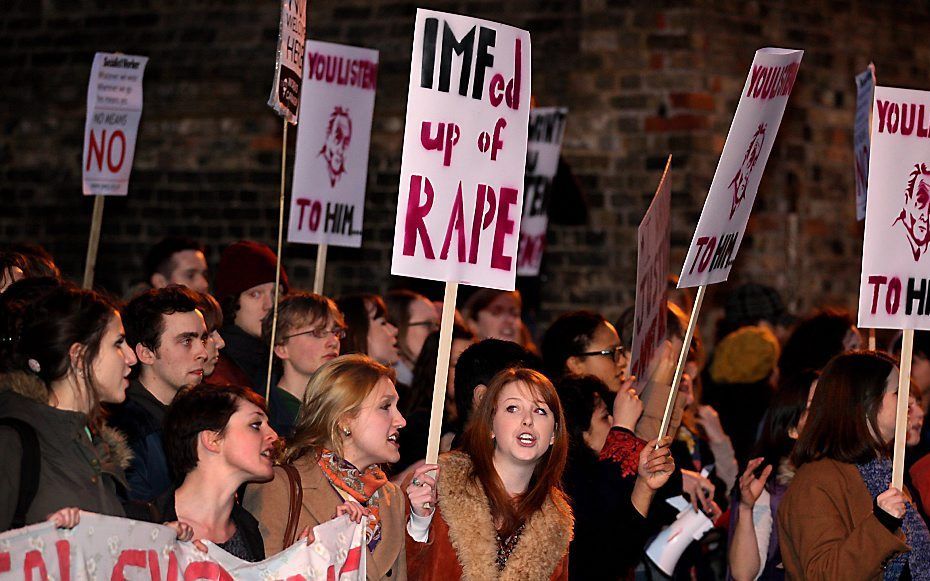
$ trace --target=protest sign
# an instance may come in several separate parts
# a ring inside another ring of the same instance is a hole
[[[857,92],[856,110],[854,125],[854,152],[856,195],[856,216],[859,221],[864,220],[866,213],[866,208],[870,139],[870,127],[873,95],[875,82],[875,67],[871,63],[866,70],[855,77]]]
[[[202,553],[190,542],[177,542],[174,530],[164,526],[86,512],[81,512],[81,522],[73,529],[56,529],[52,523],[46,522],[0,534],[0,579],[110,579],[122,581],[128,579],[213,579],[219,581],[264,581],[270,579],[286,579],[290,581],[364,581],[366,574],[363,542],[365,525],[352,523],[346,515],[314,527],[315,542],[309,546],[301,539],[284,551],[257,563],[243,561],[207,541],[208,553]]]
[[[87,110],[85,126],[82,170],[84,195],[104,196],[109,195],[127,196],[129,180],[143,104],[142,81],[148,58],[144,57],[111,53],[96,53],[92,66],[87,95]]]
[[[670,242],[670,213],[671,197],[670,154],[654,197],[639,226],[637,236],[637,275],[630,373],[643,381],[644,375],[665,339],[667,312],[667,283]]]
[[[301,96],[301,84],[304,66],[304,49],[307,19],[306,0],[281,0],[281,9],[274,81],[268,104],[289,123],[296,124],[298,120],[298,113]]]
[[[416,17],[391,274],[510,290],[514,288],[523,194],[530,93],[530,37],[527,31],[488,21],[418,8]]]
[[[726,281],[742,241],[754,200],[803,56],[803,51],[777,48],[764,48],[756,52],[709,191],[680,275],[678,287],[684,288]]]
[[[930,241],[930,121],[930,92],[876,86],[875,93],[868,175],[868,192],[859,303],[859,326],[872,328],[913,329],[930,329],[930,304],[927,297]]]
[[[517,274],[521,276],[538,276],[545,246],[549,204],[553,179],[557,171],[567,112],[567,108],[535,108],[530,111],[527,151],[524,200],[517,260]]]
[[[359,248],[362,241],[362,229],[369,149],[379,58],[378,51],[316,41],[308,41],[305,58],[306,70],[301,99],[301,119],[297,129],[297,140],[288,235],[288,242],[324,244]]]

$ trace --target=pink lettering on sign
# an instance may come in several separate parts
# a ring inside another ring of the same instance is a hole
[[[92,158],[96,157],[96,171],[103,171],[104,158],[109,172],[114,173],[118,172],[121,168],[125,159],[126,147],[126,138],[123,130],[116,130],[111,133],[108,141],[106,128],[101,131],[98,139],[97,131],[92,129],[90,133],[87,159],[85,167],[85,171],[91,170]],[[114,160],[114,151],[118,151],[119,155]]]
[[[751,73],[750,82],[745,96],[752,99],[766,100],[789,95],[793,87],[799,67],[800,61],[781,66],[768,66],[758,65],[754,67]]]
[[[307,52],[306,77],[308,81],[316,81],[374,91],[376,88],[378,72],[378,63],[363,59],[353,59],[335,55],[328,55],[319,53]]]
[[[919,138],[927,138],[930,134],[930,115],[926,112],[924,103],[900,103],[887,100],[876,100],[876,106],[878,114],[878,133],[899,134],[903,136],[909,136],[913,135]]]

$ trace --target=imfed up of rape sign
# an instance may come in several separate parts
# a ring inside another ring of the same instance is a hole
[[[930,329],[930,304],[928,294],[930,283],[930,163],[930,92],[886,87],[875,87],[871,129],[865,228],[859,304],[859,325],[867,328]]]
[[[530,95],[530,37],[527,31],[485,20],[419,9],[416,17],[391,274],[510,290],[514,288],[523,197]]]

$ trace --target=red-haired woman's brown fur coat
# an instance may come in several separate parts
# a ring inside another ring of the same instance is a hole
[[[497,550],[495,531],[488,499],[480,484],[470,478],[472,464],[469,457],[461,453],[449,453],[440,458],[441,468],[438,487],[438,507],[433,515],[428,543],[417,543],[407,536],[408,572],[411,579],[454,581],[525,581],[568,580],[568,547],[572,537],[573,521],[571,510],[561,493],[555,492],[546,500],[541,509],[530,517],[515,549],[508,560],[503,571],[499,572],[496,564]]]

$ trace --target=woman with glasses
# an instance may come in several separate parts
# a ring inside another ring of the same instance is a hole
[[[321,366],[339,355],[341,340],[346,337],[345,323],[333,300],[321,295],[303,292],[287,295],[279,304],[274,349],[276,373],[280,378],[276,386],[272,388],[269,399],[269,422],[278,434],[286,438],[291,436],[303,396],[310,378]],[[262,329],[263,341],[270,342],[273,314],[269,312],[263,321]]]
[[[425,341],[432,332],[439,330],[440,324],[439,313],[427,297],[409,290],[396,290],[388,293],[385,297],[389,320],[397,329],[397,336],[400,359],[394,366],[399,384],[410,385],[413,380],[413,372]]]
[[[633,386],[626,373],[628,359],[617,332],[613,325],[598,313],[587,311],[577,311],[562,315],[552,324],[543,337],[542,352],[545,368],[550,378],[556,380],[568,373],[579,375],[592,375],[603,381],[612,393],[626,393]]]

